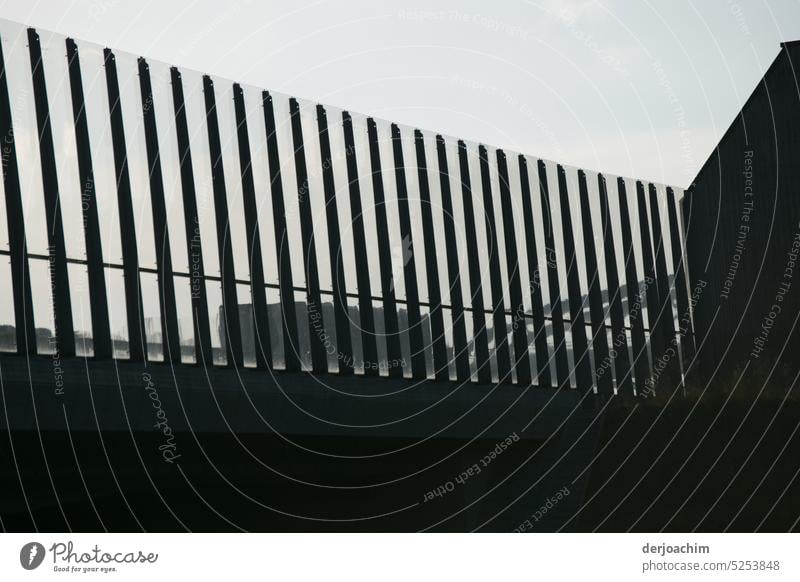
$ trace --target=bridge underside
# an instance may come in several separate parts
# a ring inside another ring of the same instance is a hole
[[[5,356],[0,359],[2,386],[2,449],[10,470],[4,473],[2,516],[6,529],[85,530],[235,530],[268,531],[305,530],[513,530],[539,511],[544,502],[567,487],[559,506],[531,521],[540,531],[560,528],[579,506],[601,425],[600,411],[582,404],[578,391],[384,379],[372,381],[361,378],[112,361]]]

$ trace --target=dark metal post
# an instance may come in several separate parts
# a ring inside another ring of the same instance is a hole
[[[524,155],[519,155],[519,166],[524,226],[525,232],[526,250],[532,308],[532,317],[534,328],[534,341],[536,354],[537,370],[536,385],[548,389],[551,385],[551,380],[545,323],[538,252],[535,234],[533,215],[533,210],[527,161]]]
[[[489,269],[492,299],[493,323],[498,377],[499,383],[511,383],[510,348],[508,341],[503,287],[502,283],[497,230],[493,206],[493,199],[487,149],[482,145],[478,147],[483,199],[483,208],[485,217],[487,240],[489,248]]]
[[[643,297],[640,289],[633,243],[631,223],[625,182],[623,178],[618,178],[618,190],[623,248],[625,264],[626,288],[627,306],[631,330],[636,394],[641,395],[646,388],[649,376],[649,357],[646,347],[642,310],[643,306]]]
[[[567,278],[570,316],[571,322],[570,327],[577,388],[584,391],[591,390],[593,386],[586,334],[586,326],[583,308],[583,301],[580,283],[571,214],[566,173],[562,166],[558,165],[558,180],[563,239],[567,266]]]
[[[660,332],[659,301],[655,269],[644,186],[640,180],[636,184],[640,232],[641,236],[643,261],[646,288],[645,292],[648,317],[649,337],[651,349],[652,365],[650,370],[652,375],[652,370],[658,360],[664,354],[663,338]],[[654,389],[654,384],[652,378],[648,384],[648,393]]]
[[[204,74],[203,81],[211,165],[213,190],[222,287],[224,323],[224,334],[222,338],[227,348],[227,364],[239,367],[243,365],[242,337],[240,328],[238,303],[230,228],[225,181],[214,88],[212,79]]]
[[[449,380],[448,360],[442,309],[440,282],[430,194],[424,138],[421,131],[415,130],[415,144],[419,183],[419,190],[421,205],[421,213],[425,251],[426,274],[430,309],[429,314],[431,329],[433,359],[435,379],[441,381]]]
[[[49,249],[50,271],[53,288],[53,301],[55,320],[55,331],[59,356],[66,357],[75,355],[75,343],[63,223],[53,139],[41,47],[38,33],[32,28],[28,28],[28,36],[38,134]]]
[[[145,59],[139,58],[138,63],[146,146],[147,151],[154,230],[158,279],[160,284],[161,326],[164,340],[163,345],[165,360],[172,362],[181,362],[181,354],[173,270],[164,190],[152,88],[149,67]]]
[[[611,374],[609,350],[605,322],[605,315],[597,259],[587,182],[585,172],[580,169],[578,173],[579,181],[580,207],[586,267],[588,282],[588,296],[590,307],[590,316],[592,335],[592,345],[595,367],[595,379],[600,397],[605,401],[613,397],[613,386]]]
[[[259,224],[258,220],[259,208],[256,199],[250,145],[243,90],[239,84],[233,84],[234,104],[237,128],[238,148],[241,172],[244,214],[251,286],[252,308],[252,318],[254,326],[256,343],[255,350],[256,368],[272,367],[272,353],[266,292]]]
[[[323,183],[327,223],[329,256],[332,278],[333,305],[336,329],[337,357],[339,375],[349,375],[353,373],[353,356],[344,267],[341,255],[342,251],[336,192],[333,170],[333,164],[327,118],[325,108],[321,105],[317,105],[317,114]]]
[[[677,348],[676,333],[674,327],[674,315],[670,289],[670,283],[666,263],[663,232],[658,205],[658,198],[656,188],[651,182],[648,187],[655,259],[655,268],[657,280],[658,302],[658,329],[662,337],[663,361],[664,370],[662,374],[665,386],[675,387],[675,371],[680,369]]]
[[[618,395],[633,396],[632,375],[628,350],[628,343],[621,297],[617,259],[609,206],[606,179],[602,174],[598,174],[598,180],[606,272],[608,300],[612,331],[611,355],[614,362]]]
[[[176,126],[176,136],[179,158],[187,249],[189,261],[192,315],[195,346],[195,355],[197,363],[206,366],[213,365],[213,355],[210,334],[210,328],[202,246],[189,135],[181,73],[174,66],[171,70],[171,78]]]
[[[87,263],[87,270],[91,309],[93,350],[95,359],[103,359],[112,357],[113,351],[110,328],[108,300],[106,288],[101,238],[91,151],[78,47],[74,39],[66,38],[66,44],[70,81],[71,98],[75,131],[79,178],[81,187],[82,207]]]
[[[366,245],[366,238],[359,180],[352,119],[349,113],[344,110],[342,117],[345,151],[346,157],[354,249],[356,265],[356,277],[358,288],[359,314],[361,333],[361,338],[365,375],[379,375],[379,365],[377,351],[377,339],[375,333],[375,316],[372,304],[372,295]]]
[[[299,216],[301,225],[307,293],[307,309],[312,361],[312,371],[316,373],[328,371],[327,357],[324,339],[325,331],[320,289],[317,257],[313,226],[313,220],[310,199],[310,190],[305,156],[301,117],[298,100],[290,98],[290,111],[298,192]]]
[[[539,160],[537,165],[541,199],[543,213],[544,233],[551,311],[551,318],[553,330],[554,352],[558,386],[569,388],[569,377],[570,373],[566,345],[562,301],[560,293],[560,286],[553,228],[553,215],[550,202],[549,188],[544,161]]]
[[[273,212],[275,239],[279,265],[279,289],[283,327],[283,338],[285,365],[287,371],[300,371],[300,362],[298,357],[299,341],[295,303],[293,278],[289,248],[285,206],[275,122],[273,98],[268,92],[264,91],[262,97],[265,120],[265,126]]]
[[[427,377],[424,353],[427,348],[424,344],[421,321],[418,286],[416,270],[415,250],[413,244],[408,194],[405,171],[400,130],[396,124],[392,124],[391,128],[398,202],[401,243],[403,247],[404,263],[404,275],[412,374],[414,379],[423,379]]]
[[[403,377],[403,370],[399,363],[402,359],[399,337],[399,327],[396,300],[394,290],[390,247],[388,233],[388,218],[383,185],[381,161],[380,156],[376,122],[370,117],[367,122],[374,200],[376,216],[376,223],[383,303],[384,328],[387,348],[387,363],[389,376],[395,378]]]
[[[514,367],[516,371],[517,383],[524,386],[531,385],[532,376],[528,349],[527,330],[527,321],[522,292],[516,233],[510,189],[506,154],[501,150],[497,150],[496,154],[497,158],[499,177],[499,187],[501,200],[507,268],[509,283],[509,298],[512,315],[512,330],[514,346]]]
[[[440,135],[436,135],[436,141],[444,226],[450,301],[453,325],[453,335],[454,355],[457,381],[462,382],[469,381],[470,376],[469,355],[467,345],[463,296],[457,245],[449,171],[444,138]]]
[[[488,347],[488,337],[480,266],[476,233],[476,221],[473,203],[473,197],[466,144],[458,140],[460,173],[462,186],[462,195],[469,270],[470,293],[472,298],[473,338],[478,381],[482,383],[489,383],[491,379],[491,372]]]
[[[111,49],[104,49],[106,76],[110,115],[112,141],[114,153],[115,164],[124,278],[128,327],[130,360],[142,361],[147,353],[140,279],[138,253],[136,239],[134,213],[132,204],[130,179],[118,80],[115,57]]]

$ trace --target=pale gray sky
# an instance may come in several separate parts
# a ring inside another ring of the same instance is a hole
[[[689,183],[779,50],[779,42],[800,38],[800,2],[753,0],[666,1],[638,0],[510,0],[505,2],[352,0],[348,2],[314,1],[192,1],[50,0],[14,1],[3,2],[0,16],[198,70],[408,124],[587,168],[678,185]]]

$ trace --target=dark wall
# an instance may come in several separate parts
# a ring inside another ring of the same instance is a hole
[[[800,293],[800,264],[796,255],[800,245],[800,202],[800,103],[797,74],[800,63],[800,42],[782,44],[781,51],[694,181],[682,204],[687,232],[688,262],[692,293],[697,302],[694,309],[695,332],[699,353],[693,370],[702,382],[715,378],[734,381],[745,368],[762,379],[773,373],[772,379],[785,385],[800,367],[797,362],[797,334],[790,334],[797,318]]]

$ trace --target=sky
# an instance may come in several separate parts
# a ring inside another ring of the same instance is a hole
[[[689,184],[781,48],[779,42],[800,39],[800,2],[753,0],[664,1],[640,0],[510,0],[495,3],[461,0],[391,2],[386,0],[316,1],[233,0],[229,2],[207,1],[36,0],[6,1],[0,5],[0,17],[193,69],[363,113],[584,168],[682,186]]]

